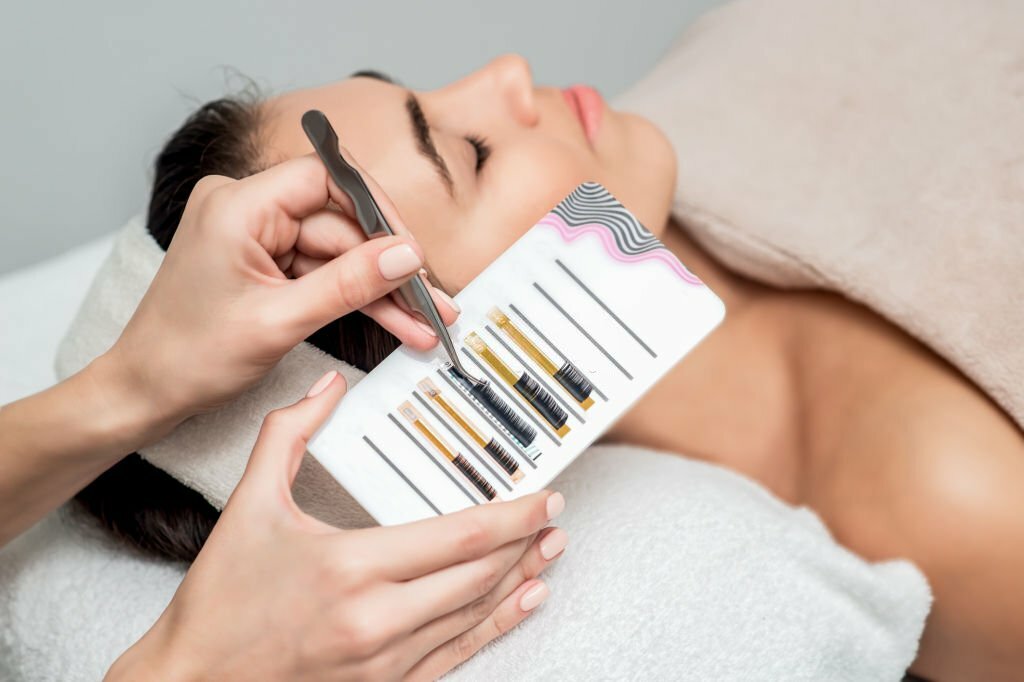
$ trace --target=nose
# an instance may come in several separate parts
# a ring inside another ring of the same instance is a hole
[[[520,123],[525,126],[532,126],[536,124],[539,117],[534,95],[534,88],[531,70],[528,61],[520,55],[510,54],[496,58],[484,70],[490,71],[494,84],[506,103],[509,109]]]
[[[469,87],[477,103],[490,102],[497,105],[520,125],[530,127],[536,125],[539,119],[539,113],[535,99],[533,82],[530,66],[524,57],[514,54],[507,54],[493,60],[466,80]]]

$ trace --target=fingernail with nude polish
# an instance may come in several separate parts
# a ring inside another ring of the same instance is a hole
[[[547,498],[546,505],[548,520],[551,520],[558,516],[565,508],[565,498],[560,492],[554,492]]]
[[[520,600],[520,608],[524,611],[530,611],[537,607],[546,599],[550,592],[546,584],[541,582],[536,585],[525,592]]]
[[[413,248],[407,244],[401,244],[390,248],[380,253],[378,257],[378,266],[380,273],[385,279],[394,280],[403,278],[417,271],[421,267],[422,262],[419,256]]]
[[[324,375],[312,385],[306,395],[307,398],[311,398],[316,396],[323,392],[332,382],[338,374],[336,370],[331,370]]]
[[[436,293],[439,298],[445,302],[457,313],[461,312],[461,308],[452,297],[442,290],[436,287],[433,287],[434,292]]]
[[[545,560],[550,560],[563,551],[567,545],[568,541],[568,535],[566,531],[560,528],[555,528],[546,535],[540,542],[539,546],[540,552]]]

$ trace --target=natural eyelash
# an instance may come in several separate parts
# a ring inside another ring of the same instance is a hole
[[[467,135],[465,139],[473,146],[476,156],[476,172],[479,173],[489,157],[491,153],[491,148],[485,139],[476,135]]]

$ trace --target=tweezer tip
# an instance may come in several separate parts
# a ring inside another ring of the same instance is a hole
[[[457,365],[450,360],[445,362],[445,368],[454,371],[471,383],[478,385],[483,385],[488,382],[477,378],[470,374],[463,368]]]

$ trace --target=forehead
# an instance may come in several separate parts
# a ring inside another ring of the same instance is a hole
[[[308,109],[319,109],[326,115],[337,132],[340,142],[363,168],[376,180],[396,205],[410,229],[415,233],[417,220],[425,216],[441,216],[451,211],[453,207],[429,162],[418,154],[405,104],[409,92],[400,86],[367,78],[351,78],[323,86],[289,92],[269,100],[265,105],[263,136],[268,158],[276,162],[312,153],[313,149],[301,128],[301,117]]]

